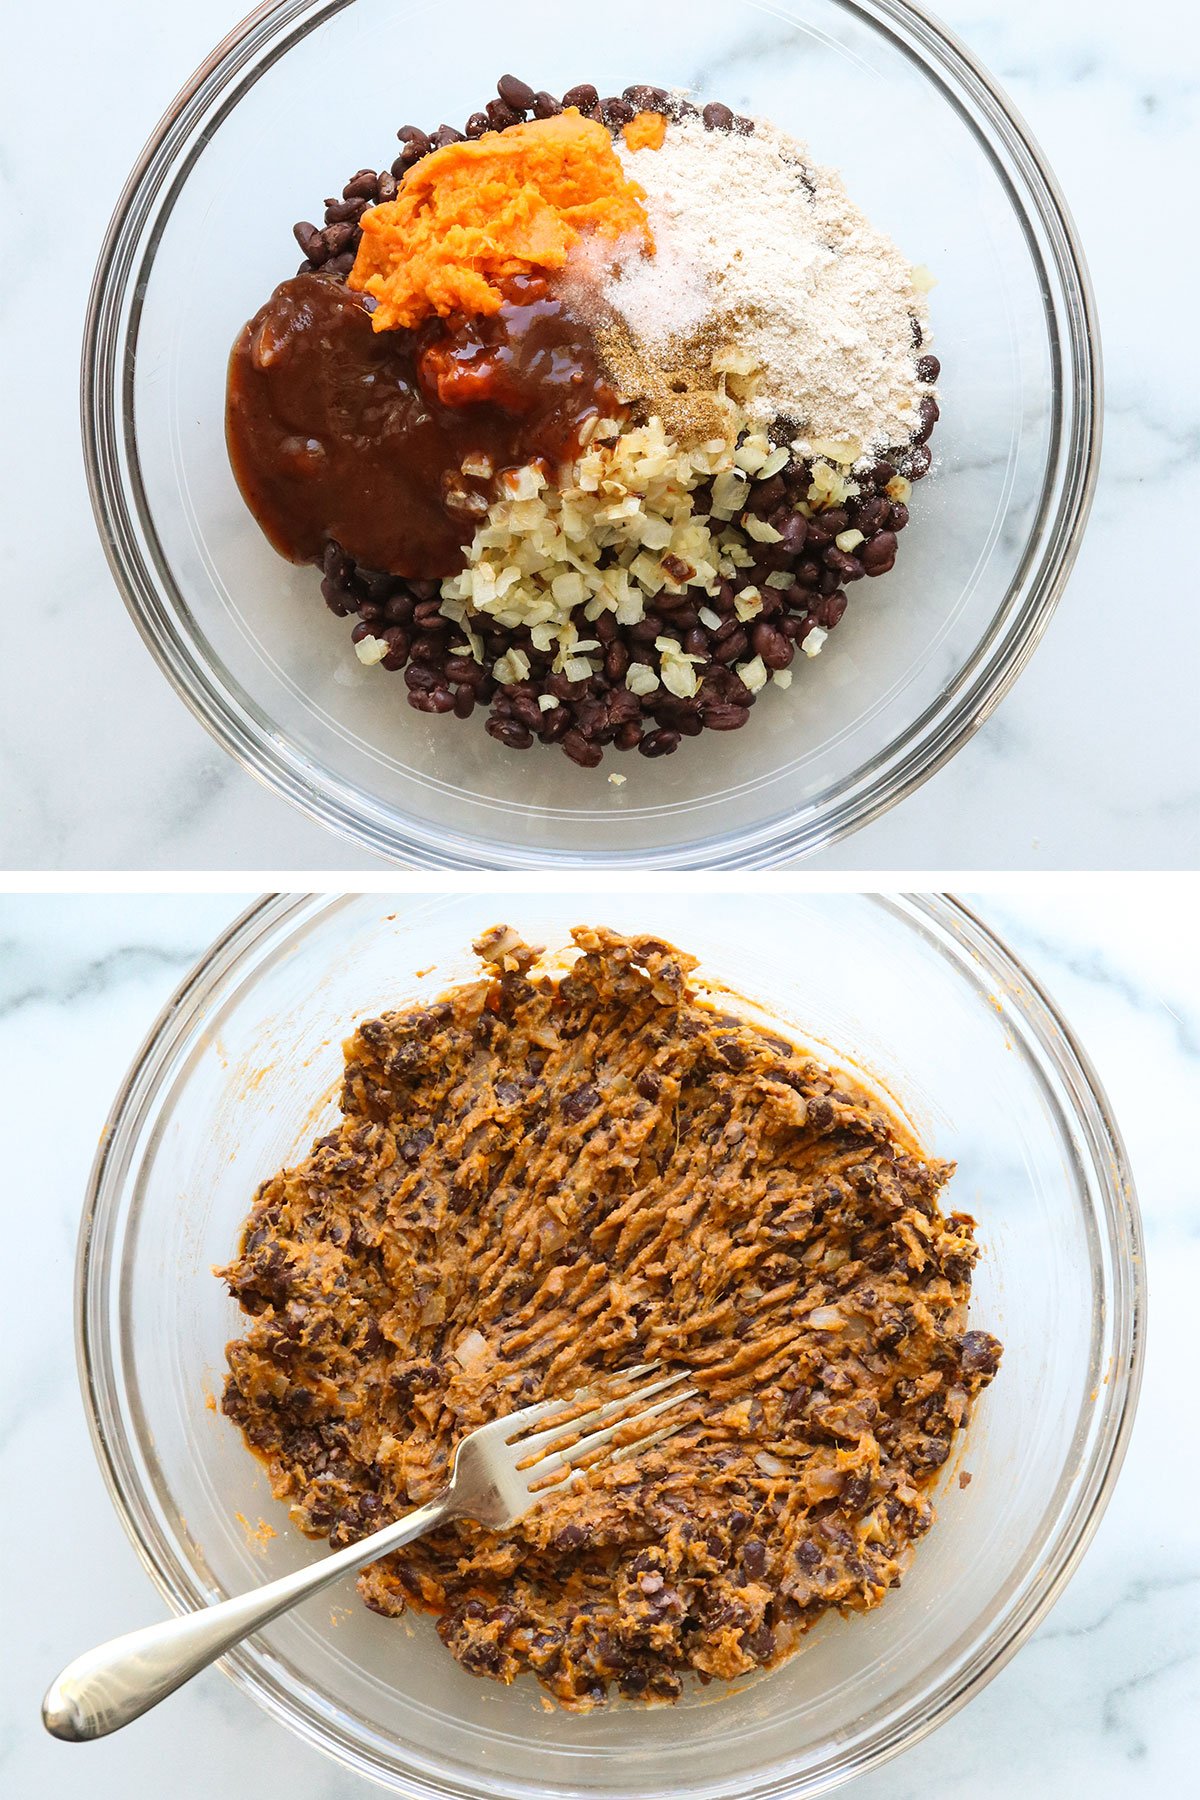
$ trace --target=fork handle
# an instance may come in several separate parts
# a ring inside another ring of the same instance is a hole
[[[436,1527],[453,1514],[449,1493],[317,1563],[301,1568],[264,1587],[118,1637],[81,1655],[66,1667],[47,1691],[42,1707],[43,1724],[52,1735],[67,1741],[88,1741],[108,1735],[145,1713],[246,1637],[264,1627],[282,1613],[355,1570]]]

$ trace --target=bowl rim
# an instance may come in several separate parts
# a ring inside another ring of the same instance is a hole
[[[769,868],[829,848],[887,811],[929,779],[974,735],[1015,683],[1043,636],[1073,567],[1092,506],[1101,458],[1103,376],[1095,300],[1078,234],[1056,179],[1022,117],[967,47],[916,0],[828,0],[896,43],[918,60],[981,143],[1012,203],[1034,262],[1043,272],[1043,307],[1057,402],[1037,516],[1000,608],[950,685],[872,757],[817,800],[716,836],[690,836],[669,847],[589,851],[526,847],[499,836],[453,829],[402,813],[341,776],[332,777],[280,732],[232,677],[200,653],[185,623],[189,610],[159,546],[137,459],[132,393],[142,290],[162,232],[200,146],[175,170],[175,154],[189,143],[194,127],[216,107],[218,121],[240,96],[219,104],[226,87],[262,52],[270,67],[296,39],[355,0],[264,0],[224,38],[185,83],[152,133],[126,182],[105,235],[90,293],[84,332],[80,398],[86,474],[94,516],[114,580],[143,641],[176,691],[213,737],[245,770],[312,820],[394,865],[452,869],[564,867]]]
[[[920,1742],[965,1705],[1009,1662],[1054,1606],[1088,1549],[1114,1491],[1132,1433],[1144,1368],[1147,1296],[1141,1215],[1128,1155],[1105,1090],[1085,1049],[1040,981],[970,906],[953,894],[860,895],[920,933],[947,933],[961,962],[979,963],[1048,1057],[1068,1096],[1072,1120],[1088,1144],[1111,1272],[1111,1293],[1099,1286],[1100,1305],[1112,1313],[1109,1371],[1071,1501],[1048,1530],[1038,1577],[941,1685],[908,1698],[846,1757],[836,1751],[799,1776],[770,1769],[765,1778],[721,1783],[706,1791],[747,1800],[794,1800],[828,1791]],[[146,1104],[158,1092],[175,1050],[207,1008],[211,984],[229,980],[257,946],[297,925],[328,916],[347,895],[263,895],[238,915],[197,961],[160,1011],[121,1083],[100,1136],[81,1216],[75,1268],[75,1332],[78,1375],[92,1444],[110,1499],[141,1563],[174,1613],[192,1610],[204,1597],[200,1584],[155,1521],[124,1432],[110,1366],[113,1320],[106,1302],[107,1252],[128,1183],[121,1169],[109,1172],[139,1131]],[[216,1665],[278,1721],[343,1766],[413,1800],[478,1800],[478,1790],[445,1773],[386,1765],[376,1753],[331,1725],[318,1706],[298,1700],[240,1648]],[[511,1778],[503,1791],[522,1800],[540,1800],[546,1790]]]

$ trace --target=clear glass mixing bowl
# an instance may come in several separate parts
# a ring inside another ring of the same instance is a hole
[[[964,908],[946,899],[736,895],[692,898],[612,894],[275,899],[258,904],[215,945],[164,1012],[125,1083],[103,1137],[80,1243],[80,1360],[97,1450],[123,1521],[170,1605],[192,1608],[322,1555],[293,1530],[236,1430],[205,1402],[220,1389],[224,1343],[239,1330],[239,1312],[210,1270],[230,1255],[256,1185],[332,1122],[342,1038],[362,1015],[431,996],[475,969],[467,945],[499,915],[554,951],[579,921],[671,936],[702,958],[702,970],[827,1056],[870,1071],[936,1155],[959,1159],[955,1201],[980,1219],[982,1251],[971,1318],[1005,1341],[1004,1365],[945,1476],[935,1525],[904,1584],[870,1615],[826,1621],[780,1670],[730,1688],[698,1689],[674,1707],[575,1716],[543,1709],[535,1682],[503,1687],[468,1676],[441,1647],[428,1620],[385,1622],[359,1605],[350,1584],[283,1619],[227,1659],[227,1673],[277,1717],[348,1765],[408,1796],[511,1800],[813,1795],[914,1741],[954,1710],[998,1669],[1046,1612],[1082,1554],[1110,1494],[1131,1425],[1140,1372],[1143,1313],[1139,1217],[1120,1139],[1085,1057],[1037,984]]]
[[[92,500],[115,575],[142,635],[179,692],[232,755],[312,816],[379,854],[440,867],[587,865],[764,867],[829,844],[903,797],[945,762],[998,703],[1039,640],[1071,565],[1088,511],[1099,451],[1099,348],[1085,268],[1062,198],[1027,130],[990,79],[947,32],[906,0],[614,0],[589,10],[538,0],[436,6],[398,0],[290,0],[259,8],[217,49],[172,105],[133,172],[110,228],[93,287],[83,366],[83,417]],[[776,120],[843,169],[856,200],[940,281],[932,301],[944,392],[936,471],[919,489],[897,570],[854,591],[848,616],[790,690],[766,693],[744,732],[706,734],[663,762],[611,755],[600,772],[579,770],[555,749],[503,754],[481,727],[414,714],[401,679],[357,664],[347,626],[324,609],[313,570],[294,570],[271,552],[239,498],[224,451],[225,362],[236,332],[298,260],[289,232],[360,166],[390,162],[401,123],[462,120],[491,93],[504,67],[559,92],[585,78],[612,92],[636,80],[683,85]],[[619,789],[604,778],[615,765],[628,779]]]

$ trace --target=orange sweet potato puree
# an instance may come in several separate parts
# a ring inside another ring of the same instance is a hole
[[[646,111],[640,113],[623,127],[623,135],[630,152],[636,152],[645,148],[656,150],[661,149],[665,139],[667,123],[665,116],[656,112]]]
[[[627,179],[606,127],[573,110],[441,148],[421,160],[406,174],[396,199],[368,210],[362,217],[362,241],[347,285],[376,299],[375,331],[414,327],[433,314],[491,315],[499,310],[503,297],[499,283],[510,276],[563,268],[571,249],[587,231],[614,238],[637,233],[650,253],[655,248],[639,185]]]

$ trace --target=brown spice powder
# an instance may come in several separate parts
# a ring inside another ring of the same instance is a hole
[[[736,433],[737,413],[719,390],[712,366],[715,341],[710,327],[685,339],[675,339],[651,354],[619,316],[613,316],[596,328],[596,339],[602,365],[632,410],[635,421],[642,424],[652,416],[659,416],[667,433],[682,443],[704,442]]]

